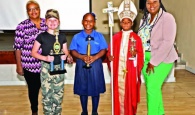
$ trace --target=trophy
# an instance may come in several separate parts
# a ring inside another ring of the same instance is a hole
[[[94,38],[90,36],[87,36],[86,41],[88,41],[87,48],[87,56],[90,56],[91,48],[90,41],[93,40],[94,40]],[[91,68],[91,65],[88,63],[86,63],[83,67],[87,69]]]
[[[132,36],[130,39],[130,48],[131,58],[130,56],[129,60],[135,60],[136,55],[135,57],[134,55],[135,50],[136,52],[136,41]]]
[[[59,30],[56,29],[54,32],[55,36],[56,36],[56,40],[53,46],[53,50],[50,50],[50,54],[48,55],[52,56],[56,56],[65,55],[63,51],[61,50],[61,46],[58,40]],[[66,71],[64,67],[64,60],[61,60],[61,62],[60,67],[54,67],[54,62],[50,62],[50,73],[49,71],[50,75],[58,74],[62,74],[67,72]]]

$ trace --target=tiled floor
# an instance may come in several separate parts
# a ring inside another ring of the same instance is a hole
[[[185,70],[176,70],[175,73],[176,78],[176,82],[172,83],[165,83],[163,86],[163,96],[165,111],[165,115],[195,115],[195,89],[194,91],[195,85],[195,75]],[[28,95],[26,86],[0,86],[0,115],[30,115],[30,107],[29,102],[27,96]],[[73,94],[73,85],[71,84],[66,84],[65,87],[64,97],[62,105],[62,115],[80,115],[81,109],[79,98]],[[101,97],[99,106],[98,110],[100,115],[111,115],[111,95],[110,84],[105,85],[107,89],[106,93],[102,94]],[[146,94],[145,88],[145,84],[141,84],[141,100],[139,104],[138,105],[137,115],[147,115]],[[43,115],[43,112],[41,102],[41,94],[40,92],[39,99],[39,115]],[[88,108],[90,112],[91,110],[91,98],[89,98],[89,104]]]

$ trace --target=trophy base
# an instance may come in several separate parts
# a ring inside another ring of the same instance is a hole
[[[58,70],[50,71],[49,73],[50,75],[61,74],[67,73],[66,69],[64,70]]]
[[[88,65],[84,65],[83,68],[89,69],[93,66]]]
[[[48,55],[52,56],[63,55],[66,55],[63,53],[53,53]]]

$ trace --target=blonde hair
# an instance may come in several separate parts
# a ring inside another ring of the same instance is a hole
[[[38,2],[34,0],[29,0],[26,4],[26,9],[28,9],[28,5],[32,3],[36,4],[36,6],[37,4],[39,8],[40,7]]]

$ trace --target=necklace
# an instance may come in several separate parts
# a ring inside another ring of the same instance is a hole
[[[153,28],[156,24],[160,18],[163,14],[164,11],[161,7],[160,9],[154,22],[152,26],[151,27],[151,32]],[[148,22],[149,13],[147,14],[146,15],[143,19],[143,21],[141,25],[138,30],[138,32],[144,28],[147,24],[148,23],[147,20]],[[160,13],[160,16],[157,16],[159,15]]]
[[[127,71],[128,73],[126,66],[127,54],[128,48],[128,44],[129,40],[128,42],[129,39],[128,39],[131,32],[132,31],[123,31],[122,40],[122,53],[124,54],[122,54],[124,61],[123,68],[122,66],[123,76],[123,80],[126,76]]]

